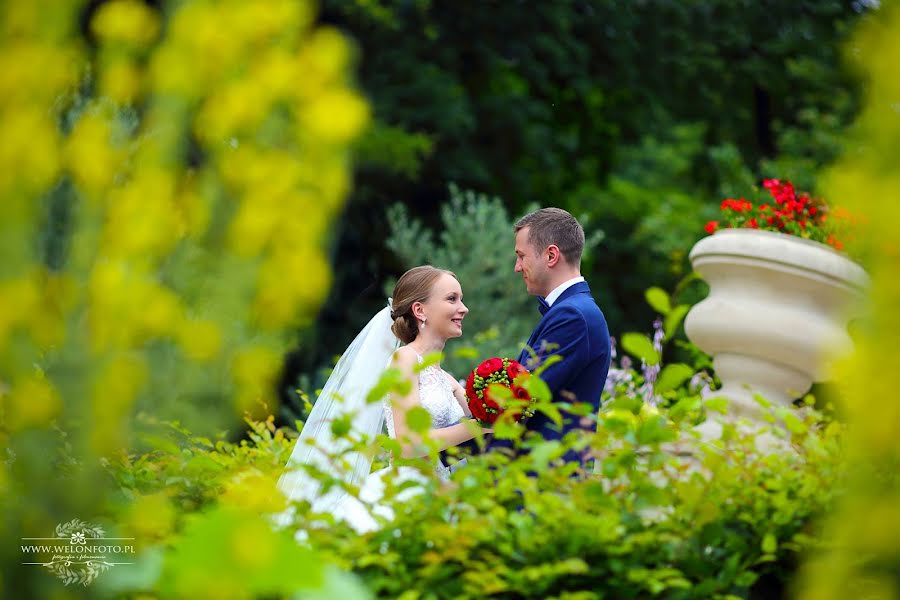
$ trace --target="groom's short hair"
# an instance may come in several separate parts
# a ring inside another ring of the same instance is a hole
[[[573,266],[579,266],[585,242],[584,230],[578,221],[568,212],[562,209],[553,207],[540,209],[523,216],[515,225],[515,233],[527,227],[529,243],[540,252],[552,245],[556,245],[567,263]]]

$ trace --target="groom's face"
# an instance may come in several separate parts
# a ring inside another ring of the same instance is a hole
[[[521,229],[516,233],[515,244],[516,259],[515,272],[521,273],[529,294],[534,295],[545,296],[548,291],[544,289],[547,278],[547,267],[542,255],[529,241],[529,226]]]

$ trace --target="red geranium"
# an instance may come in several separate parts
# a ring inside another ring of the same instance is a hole
[[[709,221],[704,228],[707,233],[712,234],[722,228],[748,228],[780,232],[827,244],[841,251],[844,246],[840,239],[847,236],[846,226],[849,219],[835,221],[828,219],[829,209],[823,200],[811,197],[808,193],[798,193],[791,182],[775,179],[767,179],[762,181],[762,186],[769,197],[760,199],[759,205],[743,198],[723,200],[720,207],[723,215],[721,221]],[[763,200],[774,201],[773,206]],[[840,212],[836,211],[831,214],[836,217]]]
[[[524,379],[530,375],[529,371],[517,361],[507,358],[494,357],[484,361],[480,364],[469,374],[466,384],[466,394],[470,410],[474,418],[483,424],[493,424],[506,408],[499,399],[497,394],[492,394],[492,386],[501,386],[509,389],[514,399],[530,402],[531,398],[528,392],[521,384]],[[529,411],[516,407],[514,416],[518,419],[524,415],[528,415]]]

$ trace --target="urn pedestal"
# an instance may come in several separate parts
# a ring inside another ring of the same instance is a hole
[[[758,393],[776,405],[789,406],[793,400],[805,394],[813,382],[824,380],[831,361],[851,351],[852,345],[845,326],[861,305],[870,278],[859,265],[828,246],[786,234],[748,229],[725,229],[701,240],[692,248],[690,258],[694,268],[710,286],[709,296],[691,309],[685,320],[687,338],[712,357],[715,371],[724,386],[713,394],[730,399],[729,418],[740,417],[758,418],[761,410],[753,396]]]

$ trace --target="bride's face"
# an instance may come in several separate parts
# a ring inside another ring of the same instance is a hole
[[[462,322],[469,310],[463,302],[463,296],[460,284],[455,278],[447,274],[442,274],[435,282],[428,300],[422,304],[422,309],[426,319],[426,329],[431,329],[431,333],[445,339],[458,337],[462,335]]]

